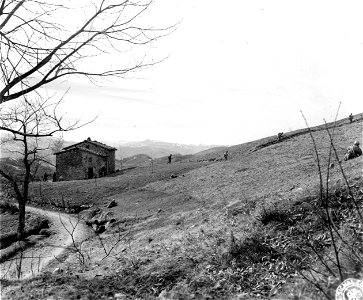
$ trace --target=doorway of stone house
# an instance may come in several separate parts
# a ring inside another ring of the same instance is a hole
[[[88,179],[92,179],[93,177],[93,167],[89,167],[88,170]]]

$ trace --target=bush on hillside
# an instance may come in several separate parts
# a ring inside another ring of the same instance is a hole
[[[18,211],[18,207],[14,204],[7,200],[3,200],[1,201],[0,202],[0,213],[5,213],[16,214]]]
[[[238,240],[232,237],[231,239],[228,256],[229,255],[227,259],[230,264],[234,264],[238,267],[247,267],[254,263],[258,263],[263,261],[263,259],[269,260],[278,257],[278,253],[269,245],[263,241],[257,236],[251,236],[242,240]]]
[[[280,209],[276,207],[270,207],[268,208],[263,208],[262,212],[256,217],[263,225],[266,225],[273,222],[277,222],[282,223],[286,225],[290,225],[293,224],[293,220],[291,218],[291,213],[288,211],[284,209]]]

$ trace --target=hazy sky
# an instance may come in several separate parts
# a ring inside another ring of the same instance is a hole
[[[321,1],[231,0],[227,1],[201,0],[156,0],[157,4],[150,12],[150,19],[166,25],[181,21],[176,31],[145,50],[147,55],[158,59],[168,56],[161,64],[135,74],[129,79],[116,79],[99,87],[73,78],[66,84],[53,84],[51,89],[58,90],[70,86],[64,107],[69,116],[80,117],[85,121],[97,115],[97,120],[87,127],[64,135],[65,139],[80,140],[89,136],[100,141],[119,140],[136,140],[150,139],[182,143],[225,144],[235,144],[304,127],[304,123],[300,113],[301,108],[311,124],[321,124],[324,118],[331,122],[340,101],[342,101],[340,117],[363,112],[363,92],[362,88],[363,70],[363,4],[359,1]],[[94,64],[106,64],[118,57],[109,58],[99,56]],[[124,53],[132,58],[133,52]]]

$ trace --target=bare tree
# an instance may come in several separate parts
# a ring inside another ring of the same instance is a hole
[[[30,101],[25,97],[20,101],[18,100],[3,107],[1,111],[0,128],[11,135],[1,141],[2,149],[11,143],[12,146],[8,150],[22,162],[22,168],[15,169],[7,168],[4,165],[0,166],[0,175],[8,181],[12,185],[19,207],[19,220],[17,234],[18,240],[24,240],[25,214],[25,208],[29,195],[29,184],[35,177],[40,165],[49,163],[46,157],[50,155],[50,145],[43,141],[44,137],[50,136],[55,133],[73,130],[85,125],[81,124],[77,121],[64,125],[63,116],[58,114],[58,108],[63,98],[57,101],[40,99]]]
[[[159,29],[146,25],[140,17],[148,11],[152,4],[152,0],[119,1],[115,0],[85,1],[62,1],[62,5],[51,0],[0,0],[0,72],[1,76],[0,91],[0,104],[15,99],[32,92],[39,93],[41,88],[53,81],[71,75],[81,75],[93,80],[100,77],[123,76],[127,73],[156,63],[151,60],[146,61],[145,56],[130,63],[125,58],[126,47],[138,47],[148,44],[169,33],[173,30],[174,26]],[[86,60],[94,56],[109,53],[113,50],[120,53],[118,61],[113,62],[114,67],[109,66],[92,68],[92,64],[84,64]],[[73,13],[78,10],[78,14]]]
[[[57,139],[52,143],[51,147],[52,153],[53,154],[59,152],[64,146],[64,139],[61,137]]]

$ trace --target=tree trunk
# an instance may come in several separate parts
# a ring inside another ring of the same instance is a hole
[[[25,174],[23,182],[23,191],[22,196],[20,199],[18,196],[19,212],[17,235],[18,241],[24,240],[25,236],[25,211],[26,203],[28,199],[29,187],[30,177],[31,173],[30,164],[28,160],[28,147],[27,138],[25,135],[23,139],[24,147],[24,157],[23,161],[25,169]],[[26,129],[24,126],[24,131],[26,131]]]
[[[18,225],[17,236],[18,240],[22,240],[24,239],[25,219],[25,212],[26,198],[23,197],[20,190],[15,178],[12,177],[8,174],[2,170],[0,168],[0,175],[11,182],[13,186],[15,192],[19,207],[19,216],[18,221],[19,221]]]
[[[19,209],[18,223],[17,236],[17,240],[20,241],[24,240],[25,236],[25,207],[26,207],[24,199],[23,198],[20,202],[18,199]]]

